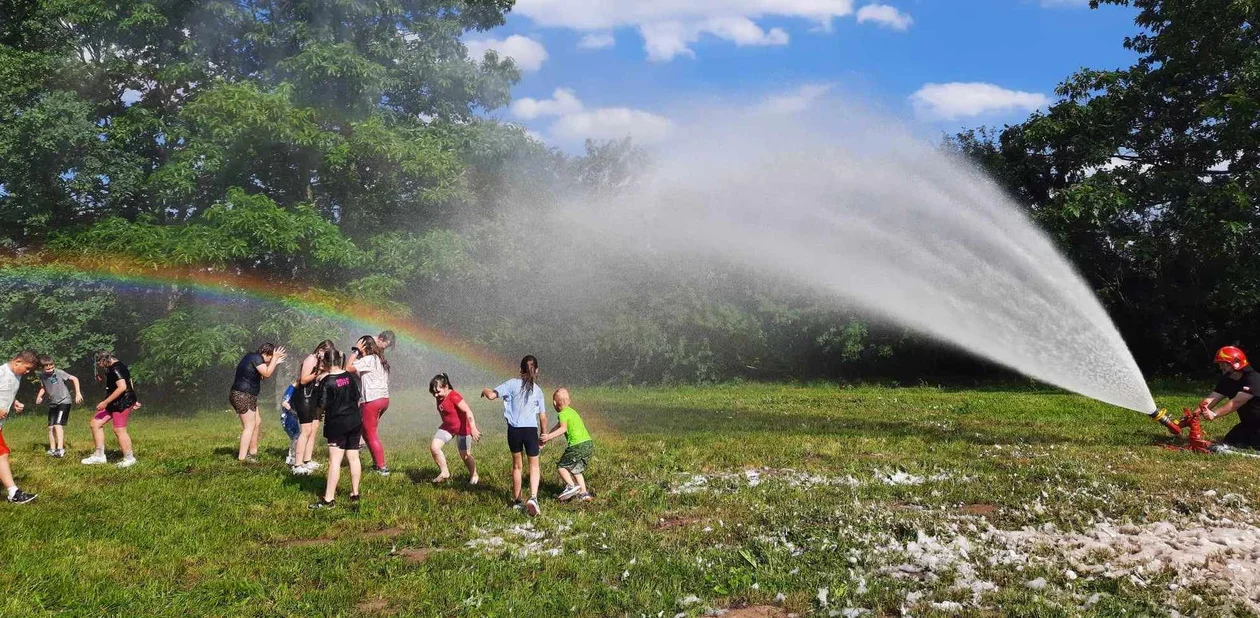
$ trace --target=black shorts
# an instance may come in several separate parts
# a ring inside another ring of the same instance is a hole
[[[534,427],[509,427],[507,437],[509,448],[512,453],[520,453],[523,451],[530,457],[538,457],[540,450],[540,446],[538,428]]]
[[[343,433],[331,434],[325,433],[325,436],[330,446],[339,448],[343,450],[359,450],[362,439],[362,425],[354,429]]]
[[[299,387],[290,400],[290,404],[300,424],[307,424],[319,420],[317,410],[313,409],[310,398],[303,393],[304,387]]]
[[[65,426],[68,421],[71,404],[66,403],[64,404],[50,405],[48,411],[48,426]]]

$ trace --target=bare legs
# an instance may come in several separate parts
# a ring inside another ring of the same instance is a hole
[[[361,477],[361,463],[358,449],[346,451],[330,444],[329,453],[329,462],[326,486],[323,498],[325,502],[332,502],[335,498],[336,490],[340,477],[340,470],[343,458],[348,460],[351,476],[351,496],[358,496]]]
[[[242,426],[242,430],[240,438],[238,454],[238,460],[243,461],[250,455],[256,455],[258,446],[258,438],[260,425],[258,411],[254,408],[244,413],[239,415]]]

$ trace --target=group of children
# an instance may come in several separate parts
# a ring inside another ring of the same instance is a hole
[[[23,377],[38,365],[41,370],[38,376],[41,385],[35,400],[36,405],[48,402],[49,456],[62,459],[66,453],[64,429],[69,419],[72,404],[81,404],[83,400],[80,379],[58,368],[51,356],[38,354],[31,350],[24,350],[0,367],[0,481],[5,487],[8,501],[20,504],[30,502],[38,496],[19,489],[13,478],[9,461],[10,449],[3,438],[3,421],[11,410],[21,413],[25,406],[15,399]],[[126,469],[137,462],[127,427],[131,411],[140,407],[128,368],[108,350],[95,352],[98,379],[103,384],[105,396],[96,406],[96,412],[90,422],[95,447],[92,455],[80,461],[86,465],[107,463],[104,448],[104,425],[111,422],[124,457],[117,465]]]
[[[380,418],[389,407],[389,364],[383,352],[394,344],[393,332],[386,331],[376,336],[364,335],[346,355],[331,341],[323,341],[305,359],[282,399],[281,423],[291,442],[287,462],[294,474],[307,475],[321,467],[312,458],[320,422],[330,450],[325,490],[311,509],[332,508],[344,459],[349,466],[351,479],[350,502],[358,502],[361,476],[360,447],[366,440],[376,472],[387,477],[390,473],[377,429]],[[520,363],[520,376],[482,391],[482,398],[503,400],[509,448],[513,456],[513,506],[534,516],[539,513],[540,448],[562,436],[568,444],[558,463],[560,477],[565,483],[558,500],[592,500],[583,474],[593,454],[593,442],[578,413],[571,406],[569,390],[560,387],[551,396],[559,421],[548,431],[543,390],[537,385],[538,361],[527,355]],[[3,420],[11,409],[21,413],[24,405],[15,400],[21,378],[39,365],[40,388],[34,403],[48,405],[49,457],[65,457],[65,429],[72,405],[84,402],[79,379],[58,368],[51,357],[25,350],[0,367],[0,478],[12,503],[26,503],[36,498],[15,485],[9,463],[10,451],[3,438]],[[127,426],[131,412],[140,407],[128,368],[108,351],[100,351],[94,356],[105,394],[90,422],[95,449],[81,464],[106,464],[104,426],[111,422],[124,456],[118,467],[134,466],[136,459]],[[431,378],[428,389],[435,399],[440,424],[430,443],[430,452],[440,471],[432,482],[440,485],[452,477],[442,448],[453,439],[473,486],[480,481],[471,445],[482,437],[472,410],[444,372]],[[238,457],[244,461],[257,461],[259,428],[257,400],[262,380],[271,377],[286,355],[285,349],[267,343],[244,357],[238,365],[228,401],[243,422]],[[522,487],[526,457],[529,464],[530,494],[523,500]]]

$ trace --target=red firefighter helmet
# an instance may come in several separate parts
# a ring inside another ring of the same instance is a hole
[[[1234,371],[1239,371],[1250,364],[1249,363],[1244,352],[1239,348],[1232,346],[1227,346],[1219,349],[1216,354],[1214,360],[1215,363],[1228,363]]]

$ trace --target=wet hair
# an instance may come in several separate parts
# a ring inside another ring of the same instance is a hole
[[[431,380],[429,386],[429,392],[432,394],[436,394],[439,388],[453,388],[449,376],[445,373],[441,373],[434,376]]]
[[[26,364],[35,365],[37,361],[37,355],[35,351],[28,349],[20,352],[11,359]]]
[[[94,360],[94,376],[97,382],[103,382],[104,377],[101,373],[101,364],[114,359],[114,353],[110,350],[101,349],[94,352],[93,356]]]
[[[42,354],[37,357],[37,361],[39,365],[44,366],[54,364],[54,360],[50,355],[46,354]]]
[[[363,335],[358,342],[362,355],[365,356],[373,355],[377,356],[384,370],[388,373],[390,368],[382,349],[371,335]]]
[[[377,337],[378,340],[387,341],[390,345],[382,345],[381,348],[388,347],[394,344],[397,340],[394,331],[390,330],[383,330]]]
[[[520,372],[522,383],[523,398],[526,402],[532,394],[535,384],[535,377],[538,370],[538,363],[536,358],[531,355],[526,355],[520,362]]]
[[[328,352],[338,352],[335,343],[330,340],[324,340],[317,345],[311,353],[316,359],[315,365],[312,369],[313,373],[317,374],[324,371],[325,362],[324,355]],[[299,374],[297,380],[300,384],[301,375],[301,364],[299,364]]]
[[[274,353],[276,346],[272,343],[268,342],[260,345],[256,351],[257,354],[264,355],[271,355]]]
[[[317,373],[326,373],[334,367],[344,367],[346,357],[342,353],[334,347],[326,350],[321,354],[317,355]]]

